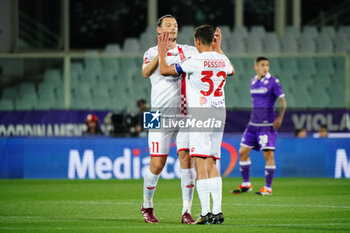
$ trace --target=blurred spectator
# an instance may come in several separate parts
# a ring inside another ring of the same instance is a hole
[[[328,130],[326,125],[321,125],[318,131],[319,133],[319,137],[322,138],[326,138],[328,135]]]
[[[85,121],[87,125],[87,130],[82,134],[85,135],[103,135],[103,133],[99,126],[98,121],[98,117],[94,114],[88,114],[86,117]]]
[[[110,112],[108,113],[104,120],[105,124],[112,125],[112,129],[109,133],[109,136],[116,137],[130,137],[130,132],[132,125],[132,117],[128,114],[126,110],[120,110],[122,111]]]
[[[147,136],[143,127],[143,115],[144,111],[148,111],[147,104],[145,100],[143,99],[141,99],[137,101],[138,112],[133,118],[133,122],[134,128],[132,129],[133,133],[133,136],[137,137],[140,136],[142,137]]]
[[[295,132],[295,137],[300,138],[306,138],[307,136],[307,132],[305,128],[299,128],[301,129],[296,129]]]

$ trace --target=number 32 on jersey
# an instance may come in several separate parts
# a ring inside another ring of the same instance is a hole
[[[214,82],[212,79],[213,75],[214,77],[214,72],[212,71],[202,71],[202,73],[200,73],[204,76],[201,80],[202,82],[210,84],[209,85],[209,89],[205,91],[203,90],[202,90],[199,92],[205,96],[209,96],[213,93],[214,89]],[[221,77],[223,78],[217,89],[216,89],[214,93],[214,97],[218,97],[222,96],[222,88],[224,84],[226,77],[226,73],[223,71],[221,71],[216,74],[216,75],[219,79]]]

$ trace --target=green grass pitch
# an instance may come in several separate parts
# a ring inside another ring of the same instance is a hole
[[[182,204],[180,184],[180,180],[159,180],[154,200],[155,212],[160,222],[159,224],[146,224],[141,216],[140,209],[142,198],[142,180],[0,180],[0,232],[144,232],[201,232],[250,232],[350,232],[350,180],[340,179],[341,180],[318,178],[275,178],[273,186],[274,196],[258,196],[253,193],[234,196],[229,192],[240,183],[240,179],[224,178],[223,183],[223,211],[225,219],[225,223],[221,225],[184,225],[180,224]],[[199,216],[200,206],[198,197],[195,191],[192,213],[195,219]],[[256,192],[263,185],[264,179],[255,177],[252,181]]]

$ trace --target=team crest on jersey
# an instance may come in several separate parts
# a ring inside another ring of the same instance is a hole
[[[144,116],[143,121],[144,121],[143,123],[144,129],[160,129],[161,127],[161,114],[158,109],[155,113],[154,111],[148,112],[144,112]]]
[[[207,98],[205,97],[199,97],[200,106],[202,106],[207,103]]]
[[[195,151],[195,147],[192,147],[191,150],[191,152],[194,152]]]
[[[266,85],[269,83],[268,79],[267,81],[266,79],[263,83]]]

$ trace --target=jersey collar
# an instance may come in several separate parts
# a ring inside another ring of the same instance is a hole
[[[269,79],[271,76],[272,75],[268,72],[265,77],[264,77],[259,81],[264,81],[265,79]],[[257,74],[254,78],[256,81],[258,78]]]

